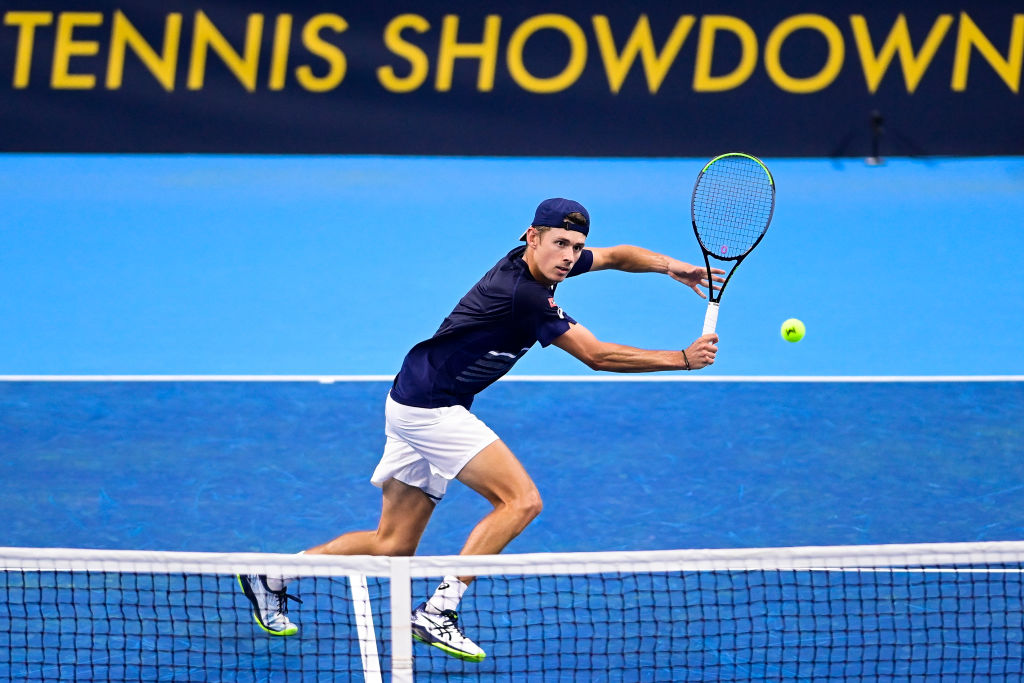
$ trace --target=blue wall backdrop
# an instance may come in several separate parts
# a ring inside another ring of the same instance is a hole
[[[689,193],[704,160],[500,159],[400,157],[130,156],[3,155],[0,169],[0,374],[394,374],[409,346],[430,335],[459,298],[515,241],[541,198],[564,195],[582,201],[593,215],[592,245],[635,243],[694,262],[701,258],[689,224]],[[1011,158],[892,160],[878,167],[856,160],[769,159],[779,191],[775,221],[761,246],[740,268],[722,301],[719,361],[705,375],[979,375],[1024,373],[1024,286],[1018,261],[1024,250],[1024,159]],[[700,334],[704,301],[664,276],[602,272],[569,281],[558,289],[558,303],[603,339],[645,347],[680,348]],[[561,350],[536,348],[515,367],[516,374],[593,374]],[[796,345],[783,342],[777,330],[784,319],[796,316],[807,323],[807,337]]]

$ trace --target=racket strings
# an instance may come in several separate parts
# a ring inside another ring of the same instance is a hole
[[[710,164],[703,172],[694,191],[692,207],[694,223],[698,237],[707,251],[721,259],[740,258],[755,245],[768,227],[774,207],[774,188],[770,177],[764,168],[754,160],[744,157],[725,157]]]

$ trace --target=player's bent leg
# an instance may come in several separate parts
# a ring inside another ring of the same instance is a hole
[[[504,442],[498,440],[486,447],[465,466],[457,476],[458,480],[483,496],[494,506],[494,510],[478,523],[471,533],[461,552],[466,555],[499,553],[541,513],[543,505],[539,491],[525,469]]]
[[[535,485],[523,467],[504,443],[497,439],[479,452],[459,472],[457,479],[486,498],[494,506],[494,510],[477,524],[463,548],[462,554],[497,554],[540,513],[542,506],[540,495]],[[473,577],[446,577],[432,598],[415,609],[412,614],[412,631],[415,638],[460,659],[475,662],[483,661],[486,652],[463,633],[458,613],[453,609],[462,593],[444,600],[450,582],[460,581],[467,585]]]

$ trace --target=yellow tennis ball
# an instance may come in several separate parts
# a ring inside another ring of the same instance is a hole
[[[781,329],[781,335],[785,340],[793,343],[798,342],[804,337],[806,330],[803,322],[798,319],[790,318],[783,322]]]

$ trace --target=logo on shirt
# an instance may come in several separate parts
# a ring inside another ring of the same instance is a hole
[[[563,310],[559,307],[557,305],[552,296],[548,298],[549,306],[557,309],[557,314],[560,319],[564,319],[564,314]]]

